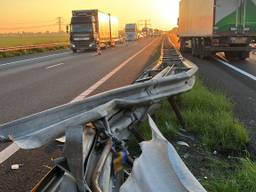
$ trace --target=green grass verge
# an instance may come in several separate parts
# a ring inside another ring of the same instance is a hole
[[[180,96],[177,102],[181,110],[181,112],[187,124],[189,134],[195,135],[199,143],[190,144],[194,146],[188,151],[182,151],[178,145],[176,149],[179,153],[190,154],[187,160],[184,155],[184,160],[192,172],[197,175],[200,181],[209,192],[236,192],[240,191],[251,192],[256,191],[256,164],[252,161],[246,158],[245,150],[249,141],[249,137],[245,127],[235,117],[233,111],[233,104],[224,94],[219,91],[214,90],[210,90],[198,79],[193,90]],[[161,107],[154,113],[156,123],[165,137],[170,140],[174,140],[180,137],[180,127],[174,115],[171,111],[171,107],[167,101],[161,103]],[[151,138],[151,132],[146,121],[139,128],[139,132],[143,134],[147,140]],[[135,146],[133,139],[132,139],[129,146],[136,149],[138,155],[139,148]],[[239,155],[239,158],[233,158],[228,155]],[[212,150],[218,151],[218,155],[213,155]],[[207,179],[202,178],[207,177]]]
[[[256,190],[256,163],[255,163],[248,159],[241,159],[242,162],[240,166],[237,166],[236,171],[233,175],[231,175],[227,178],[223,178],[223,177],[206,181],[203,182],[203,184],[208,191],[209,192],[255,192]]]
[[[30,45],[46,44],[51,43],[68,42],[68,40],[69,36],[66,34],[44,34],[40,35],[34,34],[28,35],[24,35],[20,34],[22,35],[8,36],[0,36],[0,47],[2,48],[19,46]]]
[[[155,120],[157,125],[160,129],[161,133],[163,133],[164,136],[169,139],[173,139],[177,134],[178,132],[178,128],[176,123],[173,122],[175,122],[175,118],[173,114],[171,114],[171,107],[167,101],[166,101],[162,103],[161,104],[160,110],[159,108],[154,115],[154,120]],[[151,139],[151,131],[148,130],[148,124],[146,123],[142,125],[143,131],[144,132],[147,139]]]
[[[4,58],[18,56],[31,54],[35,53],[39,53],[53,51],[61,49],[64,49],[70,47],[65,45],[61,46],[63,45],[58,45],[50,48],[36,48],[28,50],[22,50],[18,51],[6,52],[0,53],[0,58]]]
[[[224,94],[218,91],[209,91],[199,79],[197,81],[193,90],[181,96],[179,100],[182,115],[186,122],[188,129],[188,131],[198,136],[202,143],[206,145],[210,149],[221,151],[240,151],[246,148],[249,141],[249,137],[245,127],[234,117],[232,103],[226,98]],[[171,107],[167,101],[161,103],[160,109],[156,111],[155,116],[156,122],[163,134],[169,139],[175,137],[180,127],[176,119],[171,111]],[[140,125],[141,133],[142,131],[148,140],[151,136],[149,129],[147,123]]]
[[[218,91],[209,91],[203,84],[200,80],[198,80],[193,90],[189,93],[185,94],[181,97],[182,105],[182,113],[186,122],[188,126],[188,131],[192,132],[199,136],[200,140],[210,148],[222,151],[231,150],[235,151],[244,149],[249,141],[249,137],[245,127],[234,117],[233,110],[233,106],[231,102],[226,98],[224,94]]]
[[[59,43],[68,42],[69,35],[65,34],[45,34],[37,35],[39,34],[24,35],[20,35],[4,36],[0,36],[0,47],[2,48],[20,46],[32,45],[36,45],[52,43]],[[35,53],[38,53],[52,51],[67,48],[69,47],[66,45],[56,45],[56,46],[48,48],[35,48],[27,50],[23,50],[6,52],[0,52],[0,58],[4,58],[9,57],[24,55]]]

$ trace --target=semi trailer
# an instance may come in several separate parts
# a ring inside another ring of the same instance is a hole
[[[134,41],[138,40],[139,36],[139,33],[138,28],[136,23],[129,23],[125,25],[125,39],[128,41]]]
[[[77,52],[79,50],[86,50],[90,49],[95,50],[99,47],[103,48],[109,46],[114,46],[119,39],[118,30],[118,19],[115,17],[95,9],[96,10],[76,10],[72,11],[72,16],[70,26],[70,42],[71,48],[73,52]]]
[[[178,33],[180,44],[180,49],[182,52],[191,51],[193,56],[197,56],[203,58],[207,58],[208,56],[217,52],[224,52],[226,57],[232,59],[236,57],[242,60],[247,58],[252,50],[256,48],[251,47],[250,44],[256,42],[256,0],[181,0],[179,10],[178,29]]]

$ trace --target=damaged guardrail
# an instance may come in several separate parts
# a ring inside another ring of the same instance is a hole
[[[164,151],[158,151],[159,155],[167,153],[165,164],[160,168],[173,167],[165,172],[153,172],[157,176],[150,180],[146,179],[145,175],[150,176],[143,169],[141,175],[145,180],[144,184],[135,185],[137,176],[134,170],[130,173],[128,172],[132,169],[139,169],[135,167],[137,161],[131,158],[128,151],[124,145],[131,133],[135,135],[139,141],[144,140],[136,131],[136,127],[140,122],[144,121],[148,114],[152,114],[158,106],[160,101],[164,99],[169,99],[178,118],[183,126],[185,125],[172,97],[191,90],[195,82],[195,75],[197,68],[194,64],[189,61],[184,59],[172,45],[169,39],[165,38],[162,45],[161,53],[161,57],[158,65],[151,70],[146,70],[134,84],[124,87],[96,95],[79,102],[68,104],[41,112],[0,126],[0,133],[1,137],[10,139],[23,149],[33,149],[45,145],[59,137],[65,136],[65,140],[63,156],[55,161],[56,167],[35,187],[33,191],[143,191],[166,191],[167,188],[177,191],[205,191],[185,166],[181,159],[179,158],[171,144],[154,128],[153,133],[159,133],[152,140],[153,144],[156,138],[162,138],[153,145],[159,145],[159,149],[167,143],[167,147],[163,147]],[[153,179],[162,179],[159,186],[159,190],[151,185],[158,181]],[[124,161],[129,168],[123,172],[119,172]],[[152,163],[157,163],[157,154]],[[142,151],[142,156],[146,155]],[[152,128],[152,120],[150,119]],[[155,154],[153,150],[151,154]]]

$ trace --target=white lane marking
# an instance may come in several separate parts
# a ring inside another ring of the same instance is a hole
[[[28,59],[21,60],[17,61],[10,62],[8,63],[0,64],[0,67],[10,65],[24,62],[33,61],[41,59],[53,57],[63,55],[69,54],[71,52],[63,52],[65,53],[61,53],[49,55],[45,56],[39,57]]]
[[[56,67],[63,65],[65,64],[63,63],[58,63],[60,64],[56,64],[51,66],[46,67],[46,69],[50,69]]]
[[[116,68],[113,70],[108,74],[93,85],[88,89],[82,93],[77,97],[73,99],[70,103],[72,102],[76,102],[82,100],[87,96],[93,91],[101,85],[107,80],[111,77],[119,70],[138,55],[155,42],[157,40],[155,40],[149,44],[142,49],[138,52],[123,62]],[[20,149],[15,143],[13,143],[10,145],[2,151],[0,153],[0,164],[6,160],[10,157]],[[65,136],[62,137],[57,139],[65,142]]]
[[[0,152],[0,164],[4,162],[6,160],[16,152],[20,149],[15,143],[13,143]]]
[[[214,59],[220,62],[226,66],[242,74],[255,81],[256,81],[256,77],[253,75],[249,73],[234,66],[222,60],[215,57],[213,57]]]
[[[85,91],[71,101],[69,103],[76,102],[83,100],[87,96],[93,91],[101,85],[111,77],[119,70],[130,61],[142,52],[148,47],[156,41],[155,39],[154,41],[149,44],[137,53],[129,58],[123,62],[116,68],[93,85],[90,87]],[[61,143],[65,143],[65,136],[63,136],[57,139],[55,140]]]
[[[120,64],[119,66],[114,69],[109,73],[105,76],[90,87],[73,100],[73,102],[79,101],[82,100],[91,93],[95,90],[105,82],[109,79],[117,72],[122,68],[129,62],[141,53],[147,48],[155,42],[157,40],[155,40],[153,41],[138,52]]]

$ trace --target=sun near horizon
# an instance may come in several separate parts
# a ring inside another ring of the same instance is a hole
[[[142,23],[142,20],[150,20],[151,28],[158,28],[164,30],[168,30],[177,25],[178,9],[179,0],[70,0],[66,1],[60,0],[11,0],[2,0],[0,9],[1,13],[0,22],[1,24],[0,29],[0,33],[15,32],[23,32],[21,31],[31,32],[58,31],[57,17],[62,17],[62,22],[63,26],[69,24],[72,10],[91,9],[98,9],[102,11],[118,17],[119,21],[119,27],[122,28],[125,23],[133,22]]]

